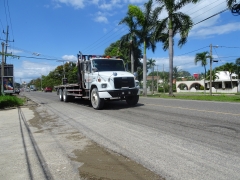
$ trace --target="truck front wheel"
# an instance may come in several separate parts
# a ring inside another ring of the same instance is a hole
[[[104,99],[99,98],[98,90],[97,88],[93,88],[91,92],[91,103],[94,109],[95,109],[99,110],[103,108],[104,104]]]
[[[126,101],[128,105],[133,106],[137,104],[139,100],[139,95],[134,95],[136,96],[126,96]]]

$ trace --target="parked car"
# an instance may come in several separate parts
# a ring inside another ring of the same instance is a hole
[[[52,92],[52,88],[50,87],[45,87],[44,92]]]

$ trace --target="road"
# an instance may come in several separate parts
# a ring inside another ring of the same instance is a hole
[[[138,106],[134,107],[128,107],[124,101],[107,102],[104,109],[97,111],[92,108],[89,101],[84,100],[68,103],[60,102],[56,93],[32,92],[24,92],[26,96],[50,110],[54,114],[66,121],[86,136],[101,145],[118,153],[128,157],[167,179],[219,179],[240,179],[240,104],[236,103],[229,103],[198,101],[146,98],[141,97]]]

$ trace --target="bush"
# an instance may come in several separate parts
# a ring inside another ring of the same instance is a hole
[[[0,109],[6,108],[9,107],[13,107],[20,106],[24,104],[24,100],[19,98],[15,96],[5,95],[7,96],[0,96]]]

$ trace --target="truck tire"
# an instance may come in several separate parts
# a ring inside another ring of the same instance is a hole
[[[68,102],[69,100],[69,98],[67,94],[67,90],[65,88],[63,91],[63,100],[64,102]]]
[[[98,90],[97,88],[93,88],[91,92],[91,103],[94,109],[95,109],[99,110],[103,108],[104,104],[104,99],[99,98]]]
[[[63,101],[63,93],[62,89],[59,89],[59,97],[60,101]]]
[[[138,103],[139,99],[139,95],[134,95],[136,96],[126,96],[126,101],[128,105],[133,106],[134,106]]]

